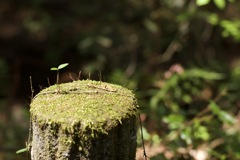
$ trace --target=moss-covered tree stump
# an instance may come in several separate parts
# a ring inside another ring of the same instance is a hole
[[[102,82],[87,80],[83,81],[76,81],[59,85],[55,85],[41,91],[32,101],[30,110],[32,127],[31,158],[33,160],[135,160],[136,144],[136,124],[137,102],[132,92],[120,86]]]

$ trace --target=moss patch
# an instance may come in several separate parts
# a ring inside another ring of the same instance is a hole
[[[87,80],[80,81],[75,81],[70,83],[60,84],[60,92],[57,85],[52,86],[43,90],[37,95],[34,98],[31,104],[30,112],[33,120],[41,124],[55,125],[71,133],[78,130],[84,131],[88,129],[92,130],[92,133],[99,132],[103,133],[107,133],[110,129],[116,126],[122,122],[120,121],[136,114],[137,110],[137,104],[134,95],[131,91],[120,86],[103,82]]]

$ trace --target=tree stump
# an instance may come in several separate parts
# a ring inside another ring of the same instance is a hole
[[[43,90],[33,98],[30,110],[32,131],[31,152],[31,159],[34,160],[135,160],[136,146],[136,125],[137,103],[136,99],[131,91],[120,86],[98,81],[83,80],[64,84],[51,86]]]

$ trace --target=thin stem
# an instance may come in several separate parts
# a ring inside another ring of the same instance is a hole
[[[32,126],[31,117],[30,115],[29,124],[29,131],[27,144],[26,148],[27,146],[27,152],[28,150],[27,156],[27,160],[29,159],[29,153],[31,149],[31,145],[32,135]],[[32,102],[34,94],[34,91],[32,83],[32,78],[30,75],[30,81],[31,95],[31,102]]]
[[[146,153],[144,141],[143,135],[142,124],[140,116],[140,112],[138,115],[139,115],[140,127],[141,132],[141,136],[143,151],[143,156],[145,160],[147,160],[148,157]]]
[[[78,78],[79,81],[81,78],[81,71],[79,71]]]
[[[30,82],[31,94],[31,102],[32,100],[34,95],[34,91],[32,83],[32,77],[30,75]]]
[[[58,86],[59,82],[59,70],[57,70],[57,82],[56,82]]]
[[[51,86],[49,78],[47,78],[48,86]]]
[[[59,70],[57,70],[57,84],[58,92],[60,92],[59,77]]]

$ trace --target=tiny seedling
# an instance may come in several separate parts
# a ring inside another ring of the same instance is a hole
[[[50,68],[52,69],[50,70],[57,71],[57,76],[56,83],[58,86],[58,93],[60,91],[59,80],[59,70],[60,70],[66,67],[67,65],[68,67],[68,63],[63,63],[65,64],[61,64],[57,67]]]
[[[16,150],[16,154],[24,153],[25,152],[29,152],[31,147],[31,146],[27,141],[26,143],[26,147],[21,149],[17,151]]]

